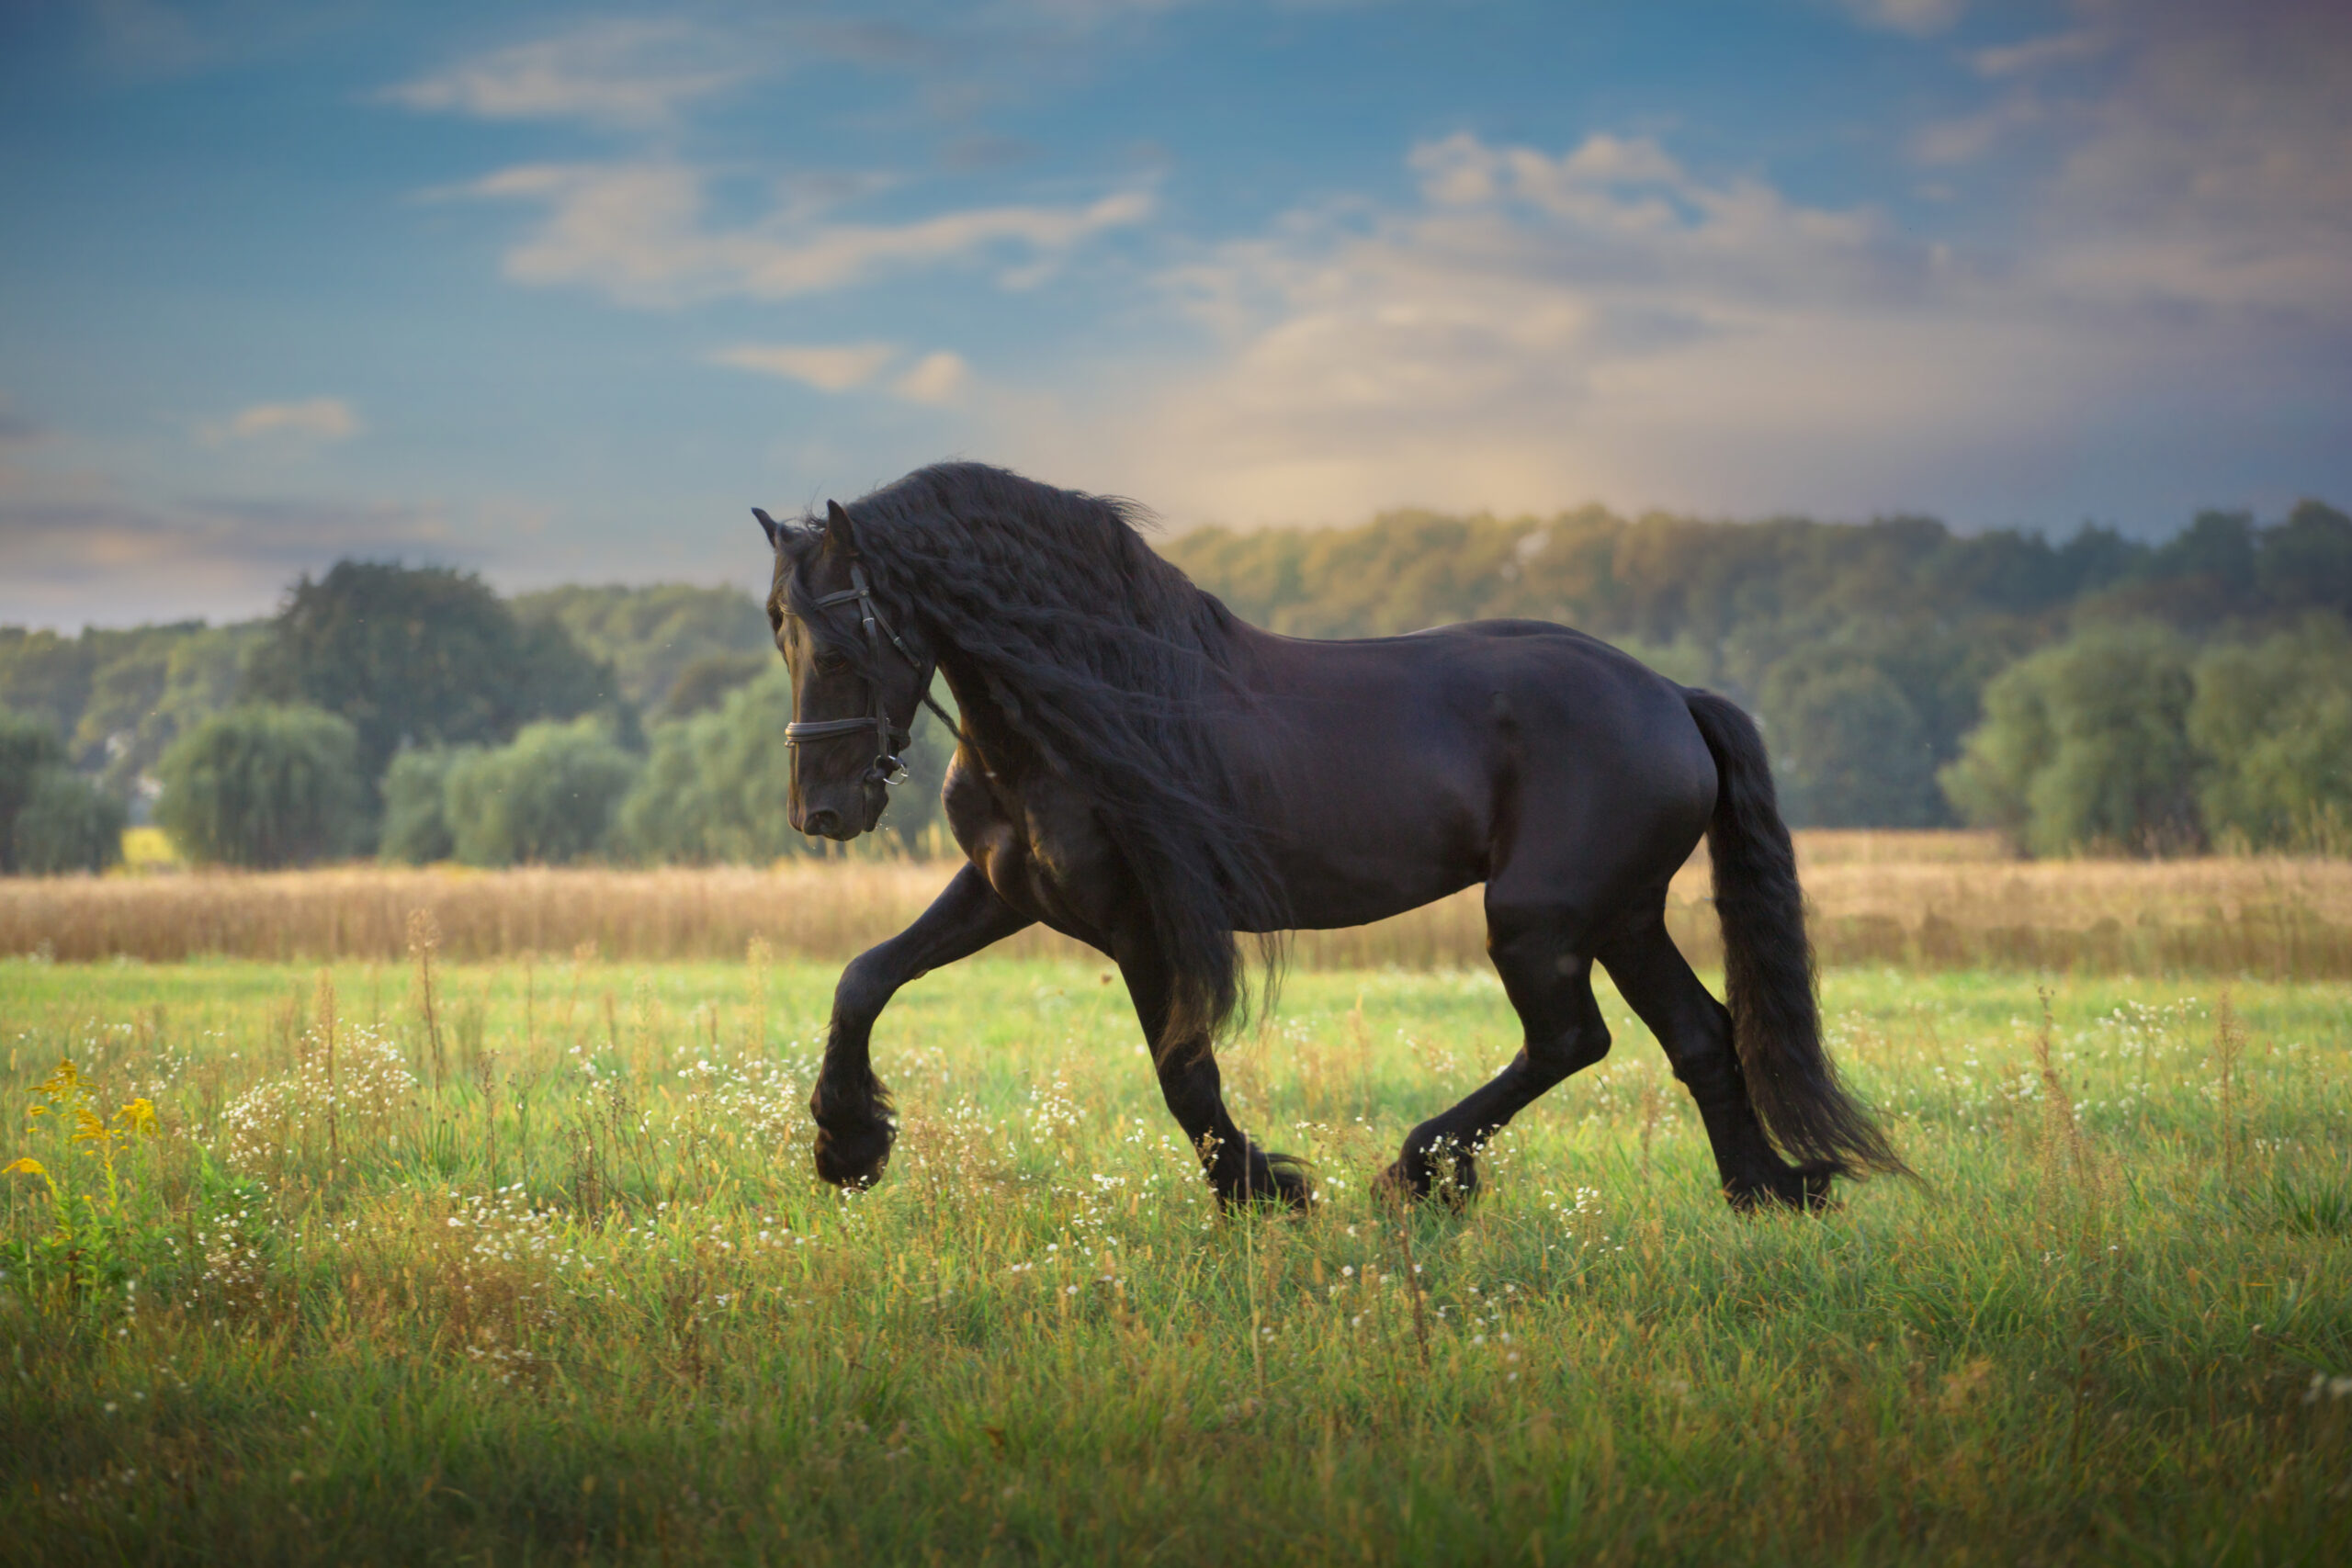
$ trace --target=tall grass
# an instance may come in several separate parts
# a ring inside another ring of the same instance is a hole
[[[1613,993],[1602,998],[1616,1052],[1543,1100],[1487,1156],[1487,1190],[1464,1216],[1379,1207],[1366,1183],[1410,1124],[1484,1078],[1518,1043],[1500,988],[1484,973],[1303,973],[1278,1018],[1225,1056],[1240,1119],[1315,1162],[1321,1204],[1305,1218],[1218,1213],[1166,1119],[1125,996],[1100,962],[973,960],[910,987],[876,1032],[905,1132],[885,1184],[850,1200],[813,1184],[802,1108],[834,966],[797,960],[652,966],[563,958],[451,966],[443,944],[334,966],[0,964],[8,1103],[70,1055],[100,1111],[146,1096],[161,1120],[116,1153],[119,1201],[47,1118],[7,1131],[83,1200],[71,1248],[40,1182],[12,1178],[0,1269],[0,1536],[10,1562],[609,1560],[827,1562],[2323,1562],[2352,1547],[2345,1480],[2352,1457],[2352,1044],[2342,987],[2236,984],[2225,1025],[2208,989],[2077,978],[2051,986],[1978,974],[1832,973],[1824,1001],[1842,1061],[1927,1179],[1856,1188],[1833,1213],[1737,1221],[1714,1195],[1702,1131],[1656,1049]]]
[[[493,873],[367,867],[291,874],[12,879],[0,883],[0,952],[82,961],[127,956],[164,962],[212,954],[278,961],[395,960],[409,952],[408,919],[422,908],[436,922],[445,956],[462,963],[591,949],[613,960],[738,957],[754,938],[783,953],[842,960],[907,925],[954,870],[951,862],[788,863],[775,869],[528,870]],[[1826,833],[1798,835],[1817,948],[1825,964],[2314,979],[2352,976],[2352,862],[2261,858],[2028,863],[2000,859],[1996,840],[1972,833]],[[1306,969],[1464,967],[1484,963],[1485,928],[1476,889],[1396,919],[1349,931],[1300,933],[1293,960]],[[1668,926],[1695,964],[1721,960],[1703,856],[1674,879]],[[1004,943],[1007,956],[1082,959],[1085,950],[1039,928]]]

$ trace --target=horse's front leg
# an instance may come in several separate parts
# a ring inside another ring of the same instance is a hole
[[[817,1174],[835,1186],[865,1188],[879,1179],[896,1135],[887,1095],[871,1069],[869,1047],[872,1024],[899,987],[936,967],[960,960],[1034,922],[1000,898],[981,871],[967,863],[919,919],[902,932],[860,954],[845,968],[837,985],[823,1060],[809,1104],[818,1129],[814,1147]]]
[[[1228,1207],[1254,1199],[1274,1199],[1302,1210],[1311,1202],[1311,1190],[1297,1160],[1262,1150],[1236,1125],[1222,1098],[1221,1077],[1210,1040],[1204,1037],[1169,1043],[1163,1037],[1170,1010],[1171,977],[1162,951],[1147,937],[1137,934],[1116,942],[1114,949],[1155,1063],[1164,1100],[1200,1157],[1204,1173],[1223,1203]]]

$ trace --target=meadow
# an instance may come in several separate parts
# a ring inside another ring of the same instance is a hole
[[[1615,1051],[1522,1116],[1487,1160],[1487,1189],[1465,1213],[1385,1207],[1366,1188],[1409,1124],[1478,1082],[1516,1048],[1516,1024],[1490,973],[1461,964],[1301,963],[1273,1013],[1226,1050],[1228,1092],[1243,1124],[1315,1163],[1320,1201],[1307,1215],[1219,1212],[1161,1108],[1123,989],[1098,958],[1039,951],[972,960],[910,987],[876,1031],[904,1132],[884,1185],[844,1198],[810,1177],[804,1101],[836,965],[763,937],[724,957],[623,958],[596,942],[454,962],[447,931],[431,949],[310,961],[0,959],[7,1140],[5,1225],[0,1536],[10,1562],[755,1561],[802,1562],[2324,1562],[2352,1551],[2352,999],[2336,979],[1845,963],[1825,973],[1823,1003],[1849,1079],[1881,1108],[1922,1179],[1849,1186],[1830,1213],[1736,1218],[1715,1195],[1703,1134],[1653,1040],[1604,987]],[[1925,885],[1971,863],[1910,853],[1878,886]]]

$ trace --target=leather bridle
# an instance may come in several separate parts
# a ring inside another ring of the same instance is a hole
[[[784,737],[788,747],[873,730],[877,751],[865,777],[889,784],[903,782],[909,774],[899,754],[911,741],[910,730],[899,730],[889,721],[880,682],[867,675],[872,708],[869,716],[787,723]],[[958,723],[930,695],[927,668],[880,615],[861,564],[854,559],[850,565],[852,587],[814,598],[809,607],[819,610],[854,601],[857,604],[869,652],[877,669],[884,637],[916,672],[926,679],[919,699],[955,732]]]

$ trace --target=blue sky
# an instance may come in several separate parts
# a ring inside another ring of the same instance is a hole
[[[1722,515],[1933,513],[1958,525],[2171,531],[2205,504],[2278,512],[2303,493],[2352,501],[2352,6],[2301,1],[1794,0],[1645,5],[986,0],[975,4],[578,6],[6,0],[0,36],[0,620],[61,626],[266,612],[290,576],[347,554],[459,563],[512,590],[563,581],[759,581],[763,561],[747,512],[844,498],[950,454],[1144,500],[1175,525],[1349,523],[1401,504],[1546,512],[1588,502]]]

